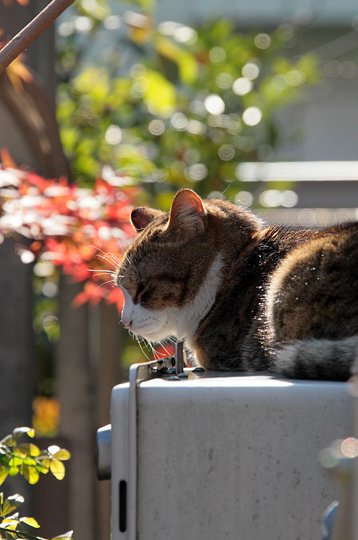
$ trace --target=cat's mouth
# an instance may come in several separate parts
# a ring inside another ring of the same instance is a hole
[[[124,294],[125,301],[121,315],[121,319],[123,324],[127,330],[134,334],[142,337],[150,341],[155,341],[164,339],[170,334],[168,326],[169,326],[169,318],[168,313],[164,310],[150,310],[141,306],[140,304],[134,303],[131,296],[128,291],[123,285],[123,281],[120,280],[119,285]]]
[[[167,338],[171,335],[173,335],[173,330],[169,322],[169,318],[167,313],[162,312],[159,317],[153,316],[147,317],[144,319],[137,321],[131,321],[130,327],[128,328],[133,334],[141,336],[149,341],[154,342],[162,340]]]

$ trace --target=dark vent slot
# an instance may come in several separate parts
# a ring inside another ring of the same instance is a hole
[[[122,479],[119,483],[119,528],[120,532],[126,532],[127,526],[127,482],[123,480]]]

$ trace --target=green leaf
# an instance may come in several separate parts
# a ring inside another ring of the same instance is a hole
[[[58,451],[60,451],[60,447],[57,445],[52,445],[47,448],[47,450],[53,457]]]
[[[72,540],[73,538],[73,532],[72,530],[57,536],[50,539],[52,540]]]
[[[19,521],[26,524],[27,525],[34,528],[40,528],[40,526],[38,522],[32,517],[21,517]]]
[[[29,466],[29,467],[33,467],[37,468],[37,462],[35,458],[33,457],[27,457],[23,460],[23,464]]]
[[[181,81],[186,84],[191,84],[197,79],[198,69],[197,62],[193,54],[175,44],[168,39],[163,37],[158,37],[155,42],[157,51],[163,56],[174,62],[178,65]]]
[[[4,516],[9,514],[18,508],[25,500],[23,496],[18,494],[19,493],[15,493],[15,495],[11,495],[11,496],[6,498],[4,504],[3,510],[3,514]]]
[[[0,467],[0,485],[2,485],[6,479],[8,475],[8,470],[2,467]]]
[[[136,5],[138,5],[144,9],[142,10],[152,10],[154,6],[154,0],[133,0],[133,4]]]
[[[9,467],[12,468],[16,468],[22,465],[23,463],[23,458],[16,455],[12,455],[14,456],[9,460]]]
[[[37,460],[37,469],[40,473],[45,474],[47,474],[49,470],[50,466],[50,458],[46,457],[42,457]]]
[[[27,427],[18,427],[13,430],[12,435],[14,438],[18,438],[25,434],[27,434],[30,438],[34,438],[35,436],[35,431],[33,428]]]
[[[63,449],[61,448],[56,452],[52,455],[57,459],[63,461],[69,460],[71,458],[71,454],[67,449]]]
[[[9,454],[9,450],[8,446],[4,444],[0,444],[0,454],[3,455],[7,455]]]
[[[60,461],[56,459],[52,459],[50,463],[50,470],[56,479],[61,480],[65,477],[65,468],[64,464]]]
[[[7,529],[12,530],[16,530],[17,527],[19,523],[19,521],[17,518],[9,517],[7,518],[6,518],[1,522],[1,526]]]
[[[90,2],[79,2],[78,4],[80,8],[80,12],[92,19],[99,21],[103,21],[110,13],[108,6],[104,3],[97,0],[93,0]]]
[[[39,471],[35,468],[31,466],[26,466],[26,465],[22,467],[21,473],[23,477],[27,480],[29,484],[33,485],[37,483],[39,480],[40,475]]]
[[[19,494],[15,494],[15,495],[8,497],[5,501],[3,505],[2,516],[6,516],[18,508],[18,506],[24,502],[24,498],[20,495]]]
[[[13,467],[9,468],[8,472],[9,476],[16,476],[19,472],[19,468],[17,467]]]
[[[174,111],[176,104],[176,96],[175,87],[162,75],[160,73],[153,70],[146,70],[143,76],[144,88],[144,94],[143,98],[150,112],[158,114],[162,116],[169,116]]]
[[[91,66],[82,71],[79,75],[76,76],[73,82],[74,88],[78,93],[87,95],[89,105],[100,104],[102,105],[110,91],[108,74],[99,68]]]
[[[4,447],[7,451],[11,450],[8,448],[12,446],[17,443],[16,442],[12,435],[7,435],[7,436],[3,438],[0,442],[1,442],[3,449]]]
[[[15,448],[15,452],[26,457],[28,456],[35,457],[39,456],[41,453],[40,449],[35,444],[31,443],[23,443],[21,444]]]
[[[21,448],[20,446],[16,446],[13,451],[13,455],[22,460],[28,456],[28,450],[24,449],[26,448]]]

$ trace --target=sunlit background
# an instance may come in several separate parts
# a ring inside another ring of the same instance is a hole
[[[59,526],[43,500],[50,500],[48,492],[33,503],[42,510],[45,531],[54,534],[68,526],[77,529],[76,539],[108,537],[108,488],[95,484],[93,459],[95,429],[109,420],[109,392],[113,385],[126,379],[128,364],[146,359],[138,345],[127,337],[119,325],[120,293],[112,287],[111,274],[132,234],[127,220],[132,204],[149,204],[168,210],[175,190],[186,185],[206,197],[224,197],[261,214],[267,221],[312,226],[357,218],[358,126],[358,10],[352,1],[242,2],[145,0],[129,3],[100,0],[79,0],[58,19],[55,30],[46,32],[0,79],[0,142],[2,165],[0,172],[0,229],[2,233],[0,285],[2,304],[0,312],[1,404],[2,432],[10,431],[15,425],[32,422],[41,437],[57,437],[72,449],[74,474],[70,474],[57,510]],[[0,3],[1,40],[7,40],[43,7],[42,0]],[[42,178],[54,179],[48,184]]]

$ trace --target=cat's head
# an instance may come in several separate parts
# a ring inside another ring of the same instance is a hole
[[[122,316],[123,325],[134,333],[142,336],[151,341],[160,341],[170,336],[191,339],[199,323],[211,307],[215,299],[216,294],[223,281],[223,270],[225,259],[233,246],[231,241],[226,242],[229,232],[238,226],[232,214],[242,213],[246,215],[239,230],[237,240],[250,236],[257,227],[257,223],[251,215],[224,201],[203,201],[193,190],[183,189],[177,193],[168,213],[144,207],[134,209],[131,215],[131,221],[138,234],[126,253],[117,273],[116,281],[124,293],[125,301]]]

